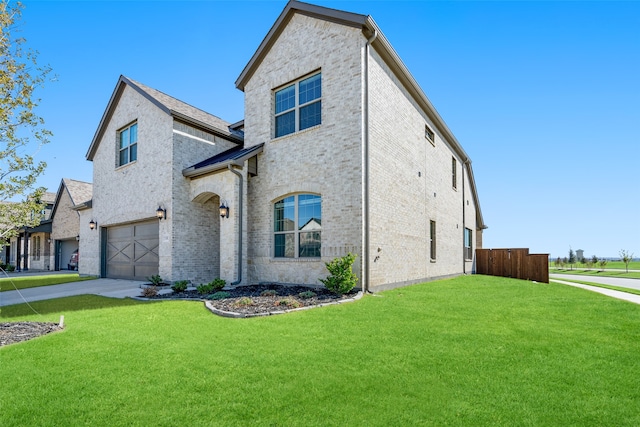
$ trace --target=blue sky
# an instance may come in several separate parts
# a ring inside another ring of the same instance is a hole
[[[640,181],[638,175],[640,152],[640,2],[554,2],[338,1],[316,0],[315,4],[372,16],[473,161],[473,167],[484,218],[489,228],[484,233],[484,247],[528,247],[534,252],[566,257],[570,248],[585,250],[585,255],[616,256],[622,248],[640,255]],[[120,73],[234,123],[243,118],[243,94],[233,86],[236,79],[284,7],[287,1],[155,1],[67,2],[26,0],[20,33],[39,54],[39,63],[51,65],[58,78],[38,93],[42,100],[39,112],[55,136],[37,155],[48,162],[48,170],[38,183],[55,192],[62,177],[92,182],[92,165],[84,157]]]

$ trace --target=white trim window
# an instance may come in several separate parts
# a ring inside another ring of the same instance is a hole
[[[118,132],[119,148],[119,157],[118,166],[122,166],[137,161],[137,146],[138,138],[137,123],[134,123],[121,130]]]
[[[308,77],[304,78],[276,91],[275,92],[275,131],[274,133],[276,138],[309,128],[321,124],[321,72]]]
[[[312,194],[298,194],[281,199],[274,203],[274,258],[317,258],[321,257],[322,201],[321,196]]]
[[[472,243],[472,230],[468,228],[465,228],[464,239],[465,260],[472,260],[473,258]]]

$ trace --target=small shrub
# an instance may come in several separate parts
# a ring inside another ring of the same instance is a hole
[[[154,297],[158,294],[158,290],[156,286],[148,286],[150,287],[146,287],[142,288],[141,295],[142,297],[151,298],[149,297]]]
[[[301,307],[301,304],[297,301],[293,299],[286,298],[281,300],[280,300],[275,304],[278,306],[284,306],[290,308],[297,308]]]
[[[308,290],[310,291],[307,291],[301,292],[297,295],[301,298],[305,299],[309,299],[315,297],[317,294],[315,292]]]
[[[189,282],[186,280],[179,280],[181,281],[176,281],[171,287],[171,289],[175,292],[182,292],[186,291]]]
[[[214,289],[212,285],[210,284],[202,284],[196,287],[197,291],[197,292],[202,295],[205,295],[213,293]]]
[[[161,284],[162,283],[162,279],[160,275],[152,275],[154,276],[147,277],[147,279],[153,286],[157,286]]]
[[[209,295],[208,298],[208,299],[213,300],[218,300],[225,299],[230,297],[230,292],[220,291]]]
[[[251,298],[247,297],[243,297],[236,301],[234,305],[237,306],[248,306],[253,305],[253,301]]]
[[[220,278],[216,278],[207,285],[210,285],[212,288],[212,290],[217,292],[218,291],[222,290],[226,284],[226,282],[225,280]]]
[[[348,293],[354,288],[357,282],[357,277],[352,270],[352,265],[355,260],[356,255],[349,253],[347,255],[333,260],[325,264],[330,274],[326,279],[319,279],[329,291],[341,295]]]
[[[267,289],[267,290],[262,291],[260,295],[262,296],[269,297],[277,296],[278,294],[279,293],[275,290],[271,289]]]

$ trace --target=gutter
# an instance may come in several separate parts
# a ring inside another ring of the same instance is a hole
[[[369,292],[370,272],[370,264],[369,260],[370,254],[370,187],[369,179],[370,169],[369,141],[369,57],[371,44],[375,41],[378,35],[377,29],[373,28],[373,35],[367,41],[365,47],[364,82],[363,113],[363,173],[363,183],[364,187],[363,204],[363,217],[364,239],[363,255],[362,259],[364,276],[363,293]]]
[[[463,239],[462,237],[463,243],[463,274],[466,274],[466,248],[465,244],[466,228],[465,200],[465,168],[468,163],[468,158],[462,165],[462,211]],[[473,246],[472,242],[470,242],[472,250],[473,250]]]
[[[239,201],[238,210],[238,216],[239,220],[238,229],[238,257],[237,276],[237,280],[229,284],[232,286],[236,286],[240,284],[242,280],[242,252],[243,246],[242,242],[243,238],[243,183],[244,181],[242,173],[238,172],[233,168],[232,164],[228,164],[228,170],[234,174],[239,177],[239,192],[238,197]]]

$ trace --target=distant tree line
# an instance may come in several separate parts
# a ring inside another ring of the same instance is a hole
[[[585,268],[590,269],[596,267],[600,267],[603,271],[608,264],[608,260],[604,258],[598,258],[595,254],[590,258],[583,257],[579,259],[570,247],[568,257],[557,257],[554,263],[555,267],[564,269],[568,267],[572,270],[575,264],[582,264]],[[633,260],[634,254],[626,250],[619,251],[620,259],[625,265],[627,274],[629,263]]]

